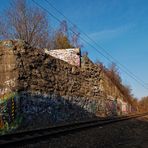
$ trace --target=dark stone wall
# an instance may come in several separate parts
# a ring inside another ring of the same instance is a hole
[[[13,107],[12,106],[9,108],[15,108],[15,111],[11,110],[11,115],[14,111],[15,114],[13,122],[13,126],[6,119],[4,123],[3,117],[5,117],[5,113],[2,111],[0,115],[0,129],[4,129],[7,124],[9,129],[14,126],[26,129],[33,128],[41,128],[47,126],[51,126],[57,124],[91,119],[100,116],[114,115],[117,114],[117,106],[113,104],[117,102],[110,103],[107,99],[108,94],[103,91],[102,87],[105,87],[104,83],[109,87],[116,87],[110,83],[99,67],[91,62],[87,57],[82,57],[82,67],[78,67],[70,65],[63,61],[55,58],[45,53],[43,49],[36,49],[31,47],[23,41],[19,40],[9,41],[0,41],[0,65],[1,63],[0,72],[1,72],[0,79],[0,89],[1,93],[0,104],[2,107],[6,107],[8,103],[8,100],[13,99]],[[112,95],[115,89],[111,89]],[[105,79],[102,84],[100,80]],[[115,90],[120,94],[119,90]],[[4,104],[3,99],[6,103]]]
[[[98,98],[100,96],[99,91],[97,94],[96,90],[99,83],[100,70],[94,65],[85,69],[70,65],[67,63],[61,60],[54,58],[50,55],[46,54],[40,50],[34,49],[28,49],[28,48],[19,56],[21,57],[17,58],[17,62],[21,63],[22,60],[22,65],[19,69],[19,82],[20,86],[17,88],[24,90],[34,91],[46,93],[53,93],[58,94],[62,96],[72,96],[87,97],[92,98],[96,97]]]
[[[96,87],[99,83],[99,79],[95,79],[100,76],[100,70],[96,69],[95,65],[86,68],[82,68],[70,65],[63,61],[55,58],[47,54],[41,49],[36,49],[31,47],[23,41],[18,40],[14,41],[2,41],[0,44],[0,53],[1,57],[0,62],[2,64],[1,71],[2,73],[0,77],[1,83],[1,91],[5,88],[4,92],[0,94],[2,103],[1,104],[2,107],[6,107],[10,99],[13,99],[15,103],[14,105],[16,114],[14,121],[18,117],[22,118],[20,126],[26,129],[34,127],[35,128],[40,128],[46,126],[68,122],[84,120],[95,118],[98,112],[98,108],[97,99],[101,98],[98,91],[96,91]],[[3,111],[0,119],[2,124],[1,128],[5,128],[6,124],[8,126],[8,130],[14,128],[11,123],[9,123],[7,119],[4,121],[5,114]],[[5,98],[6,105],[3,104],[3,98]],[[7,80],[10,83],[7,86]],[[4,67],[10,67],[7,69]],[[9,108],[13,108],[12,106]],[[8,108],[5,110],[9,110]],[[18,127],[17,125],[14,127]]]
[[[97,101],[95,100],[91,100],[87,98],[73,97],[63,97],[58,95],[50,94],[44,94],[34,93],[34,94],[26,92],[22,92],[20,93],[21,103],[21,111],[23,119],[23,121],[21,125],[21,129],[36,128],[51,126],[59,124],[69,123],[86,120],[94,118],[96,118],[95,114],[97,110]]]

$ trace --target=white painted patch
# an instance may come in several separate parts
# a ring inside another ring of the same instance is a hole
[[[5,85],[9,87],[9,88],[17,86],[16,85],[15,80],[17,79],[14,78],[9,80],[8,80],[4,82]]]

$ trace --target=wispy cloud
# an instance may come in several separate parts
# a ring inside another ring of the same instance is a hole
[[[133,25],[124,25],[126,26],[122,26],[115,28],[107,29],[92,33],[89,35],[90,37],[97,41],[104,41],[108,40],[113,39],[120,36],[128,31],[132,26]]]

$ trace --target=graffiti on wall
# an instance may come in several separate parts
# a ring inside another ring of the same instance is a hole
[[[15,80],[16,82],[15,78],[11,79],[10,79],[4,82],[4,84],[9,88],[11,88],[15,87]]]
[[[106,109],[108,113],[107,114],[115,116],[113,115],[120,115],[129,114],[127,113],[131,111],[128,110],[128,103],[124,101],[120,98],[115,98],[111,97],[113,98],[108,98],[106,102]]]
[[[0,88],[0,97],[2,97],[1,99],[3,99],[3,97],[2,96],[11,90],[9,89],[11,88]]]
[[[54,57],[62,60],[67,62],[68,63],[72,65],[79,66],[80,66],[80,49],[78,48],[72,48],[68,49],[60,49],[47,51],[49,50],[45,49],[45,53],[46,53]]]
[[[106,114],[110,116],[116,116],[117,114],[117,104],[116,100],[107,100],[106,103]]]
[[[13,93],[9,93],[4,95],[0,98],[0,130],[9,130],[13,128],[15,128],[16,124],[15,126],[15,120],[17,117],[18,104],[17,93],[11,92]]]
[[[19,120],[19,116],[18,118],[19,112],[19,103],[18,94],[16,92],[12,92],[11,88],[15,86],[15,84],[13,80],[9,80],[4,82],[5,86],[5,88],[0,88],[0,134],[3,133],[8,132],[17,127],[18,126],[20,121]]]
[[[118,101],[118,105],[120,106],[121,114],[128,114],[130,111],[129,107],[130,105],[126,102],[121,99],[119,100]]]

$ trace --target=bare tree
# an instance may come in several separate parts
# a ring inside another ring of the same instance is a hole
[[[54,42],[54,48],[56,49],[60,49],[71,48],[72,47],[69,37],[68,30],[68,26],[66,21],[64,20],[63,20],[60,25],[58,29],[56,31],[53,38]]]
[[[83,47],[82,44],[80,44],[79,40],[80,38],[80,34],[77,29],[77,27],[78,26],[74,25],[71,30],[72,30],[71,40],[72,44],[73,47],[82,48]]]
[[[6,29],[7,31],[6,24],[4,22],[3,18],[1,16],[0,25],[0,38],[5,39],[3,38],[7,38],[7,34]]]
[[[48,48],[50,47],[49,36],[49,27],[45,12],[44,12],[37,8],[33,7],[33,8],[28,6],[26,0],[14,0],[12,1],[11,2],[11,7],[7,10],[6,11],[5,20],[3,19],[0,20],[0,25],[1,29],[0,30],[0,34],[2,38],[20,39],[27,41],[31,46],[35,46],[36,47],[41,48],[45,47]]]
[[[111,65],[110,65],[108,70],[107,71],[108,75],[112,80],[113,81],[116,83],[121,83],[122,80],[121,79],[120,75],[118,71],[117,65],[115,63],[111,63]]]
[[[148,112],[148,96],[144,97],[143,96],[139,102],[139,108],[141,112]]]

